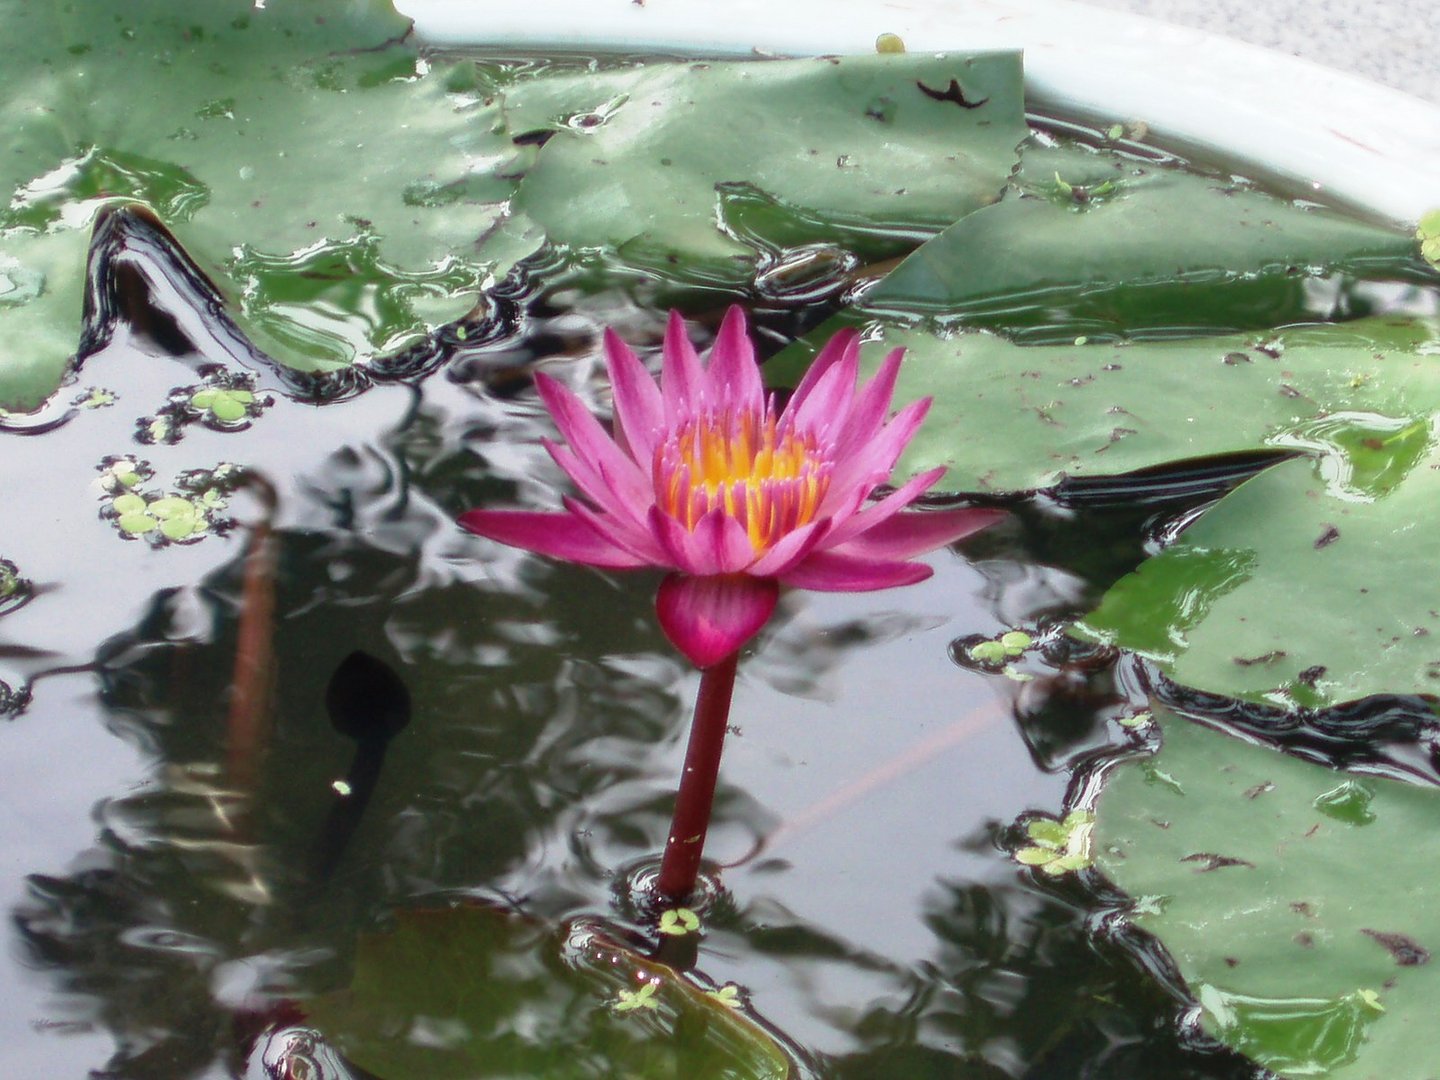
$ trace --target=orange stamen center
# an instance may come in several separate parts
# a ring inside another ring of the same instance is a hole
[[[686,422],[656,449],[653,474],[657,505],[692,532],[701,517],[718,507],[742,524],[756,553],[766,550],[787,533],[814,520],[830,484],[831,465],[809,434],[779,430],[774,412],[707,413]]]

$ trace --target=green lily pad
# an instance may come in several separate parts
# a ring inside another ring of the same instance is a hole
[[[1158,755],[1125,763],[1111,772],[1096,809],[1093,844],[1096,867],[1136,901],[1129,919],[1160,940],[1178,966],[1208,1032],[1282,1076],[1332,1080],[1429,1080],[1435,1075],[1433,1005],[1440,988],[1440,966],[1431,957],[1440,944],[1440,911],[1434,867],[1440,856],[1440,792],[1391,780],[1351,776],[1209,730],[1159,707],[1155,710],[1164,738]],[[1335,812],[1336,801],[1356,803],[1358,791],[1365,813]]]
[[[998,196],[1025,130],[1018,53],[968,57],[892,57],[746,64],[663,64],[570,76],[485,79],[475,65],[421,59],[387,0],[262,7],[231,0],[196,9],[165,0],[142,0],[118,10],[97,0],[74,0],[60,9],[0,0],[9,44],[0,44],[0,121],[9,139],[0,184],[12,194],[0,216],[0,408],[34,410],[56,388],[77,348],[89,227],[103,206],[136,202],[148,208],[231,303],[231,314],[262,354],[301,372],[324,372],[406,348],[473,309],[487,272],[505,269],[547,240],[576,250],[604,249],[624,264],[665,266],[685,259],[690,281],[739,283],[753,274],[762,249],[840,240],[861,247],[883,227],[930,234]],[[869,247],[893,255],[914,241],[890,238]],[[497,230],[513,200],[515,221]]]
[[[1115,475],[1216,455],[1262,451],[1303,453],[1310,459],[1276,466],[1226,497],[1188,529],[1181,541],[1117,584],[1076,632],[1148,656],[1181,684],[1219,694],[1287,707],[1334,705],[1374,694],[1440,694],[1440,664],[1432,636],[1440,632],[1440,596],[1425,522],[1440,498],[1434,416],[1440,409],[1440,326],[1422,319],[1376,319],[1282,331],[1263,337],[1238,336],[1114,345],[1021,346],[979,331],[942,336],[919,330],[883,330],[861,353],[867,371],[894,345],[908,348],[896,398],[934,397],[932,412],[900,463],[901,474],[945,464],[942,488],[963,491],[1011,491],[1052,486],[1068,478]],[[1296,610],[1346,612],[1345,618],[1296,618]]]
[[[1070,477],[1112,476],[1201,457],[1246,451],[1327,448],[1336,438],[1315,426],[1337,413],[1370,418],[1390,435],[1440,410],[1440,325],[1426,320],[1391,318],[1291,329],[1269,334],[1109,344],[1022,346],[982,331],[940,335],[924,330],[877,326],[861,353],[865,371],[873,371],[890,348],[907,349],[895,399],[934,398],[929,417],[900,462],[901,475],[944,464],[949,469],[939,486],[948,491],[999,492],[1048,488]],[[807,342],[778,355],[765,370],[772,383],[787,384],[802,372],[810,354]],[[1428,429],[1417,430],[1418,445],[1429,444]]]
[[[382,0],[322,0],[257,8],[247,0],[225,0],[196,7],[163,0],[141,0],[118,7],[96,0],[45,6],[6,0],[0,6],[7,33],[0,45],[0,124],[8,138],[0,179],[7,209],[0,211],[0,407],[33,409],[55,388],[77,346],[89,226],[100,205],[134,200],[151,208],[238,307],[241,324],[273,358],[303,370],[327,370],[404,344],[472,308],[483,267],[472,253],[477,240],[493,226],[534,148],[515,147],[501,129],[498,106],[450,93],[451,64],[421,65],[406,21]],[[265,307],[271,292],[313,281],[321,253],[363,250],[356,281],[331,281],[326,297],[343,329]]]
[[[803,244],[843,242],[875,257],[895,255],[974,210],[997,201],[1026,133],[1019,53],[972,55],[880,55],[747,63],[689,62],[536,80],[505,89],[504,112],[510,131],[550,135],[517,194],[502,234],[543,237],[571,249],[615,252],[623,262],[714,284],[738,284],[753,276],[760,247],[771,250]],[[903,230],[907,237],[882,239],[882,230]]]
[[[0,371],[0,412],[31,412],[55,391],[78,344],[81,325],[88,233],[75,230],[52,234],[9,233],[0,228]]]
[[[1383,275],[1420,274],[1413,235],[1399,228],[1361,221],[1321,207],[1302,206],[1226,178],[1216,178],[1109,151],[1026,146],[1021,168],[1004,200],[962,219],[917,250],[863,297],[863,310],[916,312],[974,325],[1025,326],[1063,321],[1072,333],[1164,328],[1170,331],[1267,327],[1305,318],[1305,275],[1340,271]]]
[[[1213,693],[1284,706],[1329,706],[1376,694],[1440,695],[1440,589],[1429,531],[1421,526],[1440,503],[1440,466],[1428,420],[1423,426],[1425,458],[1397,465],[1380,490],[1353,487],[1356,469],[1340,456],[1284,462],[1245,482],[1190,526],[1176,543],[1115,584],[1075,632],[1147,655],[1179,683]],[[1405,444],[1401,427],[1396,452],[1407,456],[1414,448]],[[1305,617],[1304,612],[1345,613],[1343,617]]]
[[[785,1080],[790,1064],[773,1040],[730,1002],[631,951],[585,920],[572,923],[560,930],[487,907],[468,905],[444,910],[401,912],[392,931],[362,936],[350,989],[301,1003],[312,1023],[352,1062],[390,1080],[477,1080],[484,1077],[544,1077],[548,1080],[588,1080],[621,1076],[637,1078],[724,1077],[734,1080]]]

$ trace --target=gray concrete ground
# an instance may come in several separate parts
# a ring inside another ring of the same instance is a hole
[[[1440,104],[1440,4],[1433,0],[1190,0],[1084,0],[1104,8],[1128,11],[1234,38],[1303,57],[1314,62],[1345,70]]]

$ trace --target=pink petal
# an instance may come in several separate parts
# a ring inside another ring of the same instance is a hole
[[[827,518],[813,521],[794,530],[782,537],[748,567],[747,572],[756,576],[779,576],[802,559],[822,541],[831,525],[831,520]]]
[[[832,531],[855,514],[868,499],[872,489],[879,483],[881,479],[876,479],[870,482],[851,484],[847,490],[839,490],[833,485],[817,511],[831,522]]]
[[[728,574],[744,570],[755,561],[755,550],[743,525],[736,519],[718,509],[703,517],[697,529],[700,538],[710,546],[710,555],[722,573]],[[716,522],[712,524],[710,518],[715,518]]]
[[[693,416],[701,406],[706,385],[706,378],[697,353],[689,340],[683,320],[677,311],[671,310],[664,342],[661,381],[666,426],[672,429],[684,420]]]
[[[648,515],[651,533],[665,554],[667,564],[687,573],[702,573],[710,569],[698,561],[691,547],[692,539],[690,532],[678,521],[658,508],[652,506]]]
[[[687,529],[678,521],[655,506],[649,514],[651,532],[672,565],[690,575],[707,576],[733,573],[744,568],[755,559],[753,549],[743,528],[719,507],[710,510],[698,520],[693,531]]]
[[[666,567],[670,565],[663,550],[648,529],[638,526],[634,523],[613,515],[598,513],[577,499],[566,497],[562,500],[567,511],[587,525],[599,536],[617,548],[643,560],[644,564]]]
[[[567,513],[536,512],[512,510],[471,510],[459,516],[458,523],[470,532],[505,544],[563,560],[601,567],[632,568],[648,564],[616,546],[598,534],[586,523]]]
[[[888,354],[877,372],[859,391],[849,416],[837,440],[835,452],[837,456],[845,456],[855,448],[865,446],[880,432],[889,411],[904,353],[904,348],[897,348]]]
[[[653,500],[653,492],[647,472],[642,472],[633,459],[621,451],[599,422],[573,393],[549,376],[539,372],[535,377],[535,384],[544,404],[574,454],[571,460],[578,472],[557,458],[557,462],[605,509],[614,500],[602,496],[601,491],[610,490],[632,507],[642,506]]]
[[[727,311],[710,354],[708,371],[709,381],[715,397],[725,410],[764,410],[764,390],[754,352],[754,348],[748,335],[744,310],[737,305],[732,305]]]
[[[945,467],[938,467],[911,478],[890,494],[838,524],[825,545],[828,550],[876,526],[898,513],[933,486],[945,472]]]
[[[827,549],[827,553],[850,555],[868,559],[886,560],[907,559],[952,543],[990,526],[1006,516],[1002,510],[983,508],[964,508],[944,511],[914,511],[893,516],[834,549]]]
[[[636,355],[613,331],[607,328],[603,337],[607,370],[610,376],[615,415],[615,433],[617,443],[629,448],[630,456],[640,463],[647,463],[652,460],[656,443],[664,428],[665,414],[662,396],[657,385]]]
[[[572,450],[549,439],[541,439],[542,444],[556,463],[592,502],[617,514],[624,513],[633,519],[630,504],[592,463],[577,456]]]
[[[800,431],[840,432],[851,410],[854,397],[858,372],[858,339],[852,339],[850,346],[843,349],[837,359],[827,365],[827,369],[809,386],[804,396],[798,391],[786,407],[781,423],[789,429]]]
[[[859,331],[853,328],[844,328],[832,336],[815,357],[796,388],[787,407],[787,412],[802,405],[811,393],[815,385],[837,361],[852,349],[858,352],[859,344]]]
[[[820,591],[868,591],[911,584],[927,579],[933,572],[929,566],[916,562],[896,562],[860,558],[827,551],[814,553],[779,578],[783,584]]]
[[[888,479],[902,453],[922,423],[932,400],[925,398],[911,403],[901,410],[867,446],[854,448],[846,458],[837,460],[827,496],[821,507],[821,514],[832,513],[832,504],[842,502],[852,489],[863,487],[867,493],[876,485]]]
[[[662,581],[657,595],[656,608],[662,629],[673,644],[700,668],[709,667],[728,657],[753,637],[767,622],[777,603],[778,587],[774,580],[753,578],[747,575],[691,576],[671,573]]]

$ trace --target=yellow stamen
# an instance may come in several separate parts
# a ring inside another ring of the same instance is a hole
[[[702,516],[717,507],[744,526],[752,547],[760,553],[787,533],[814,520],[829,485],[830,461],[807,434],[779,430],[774,414],[749,412],[738,415],[710,413],[691,420],[656,450],[654,489],[660,509],[692,531]]]

